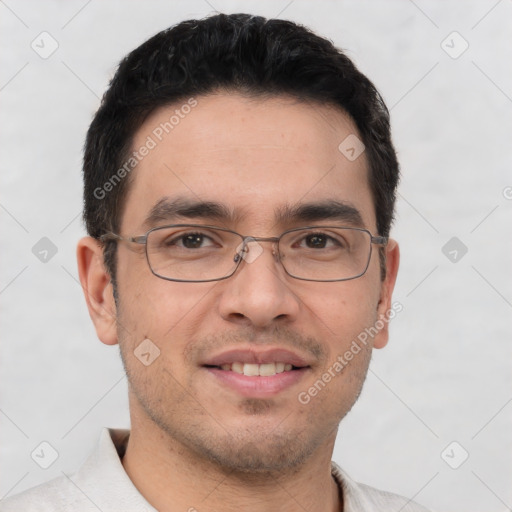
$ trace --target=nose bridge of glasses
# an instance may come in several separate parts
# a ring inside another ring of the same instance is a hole
[[[279,241],[279,237],[263,237],[245,236],[234,252],[236,252],[234,260],[236,262],[240,261],[240,259],[244,259],[246,262],[251,263],[263,253],[263,248],[258,242],[269,242],[273,244],[272,249],[272,253],[276,260],[279,258],[279,251],[276,249]]]

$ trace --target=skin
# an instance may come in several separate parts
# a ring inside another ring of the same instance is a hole
[[[262,243],[263,252],[253,263],[244,263],[230,279],[207,283],[180,283],[159,279],[150,272],[141,245],[119,242],[117,280],[119,299],[116,306],[109,276],[104,267],[101,246],[88,236],[78,243],[79,272],[89,311],[101,342],[112,345],[119,343],[128,378],[132,429],[123,466],[140,492],[157,510],[247,511],[341,511],[342,501],[329,466],[339,423],[354,404],[362,388],[373,348],[382,348],[388,341],[387,321],[375,338],[306,405],[298,402],[297,393],[308,389],[365,328],[370,327],[389,310],[399,261],[398,245],[392,239],[386,248],[386,279],[380,280],[378,250],[374,247],[368,271],[361,277],[350,281],[325,283],[296,280],[287,275],[272,254],[271,244]],[[365,228],[378,235],[365,155],[351,162],[338,151],[338,144],[357,130],[352,120],[338,109],[279,97],[262,99],[222,93],[197,98],[198,104],[140,163],[134,171],[124,209],[120,233],[125,236],[141,235],[149,229],[143,222],[151,208],[163,197],[184,196],[192,200],[220,201],[237,214],[231,221],[176,219],[180,222],[208,223],[227,227],[249,236],[274,236],[299,225],[276,222],[275,211],[279,207],[329,199],[343,201],[359,209]],[[221,384],[200,365],[204,358],[232,347],[286,347],[306,357],[311,366],[299,382],[269,398],[248,398]],[[136,132],[133,148],[140,147],[155,127],[169,119],[177,106],[173,105],[154,112]],[[160,356],[149,366],[142,365],[133,351],[147,337],[160,349]]]

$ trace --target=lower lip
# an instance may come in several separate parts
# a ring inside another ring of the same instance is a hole
[[[263,398],[273,396],[297,383],[302,379],[309,368],[305,367],[300,369],[282,372],[271,376],[248,376],[231,371],[212,367],[206,367],[207,371],[217,379],[218,379],[225,385],[244,396],[256,398]]]

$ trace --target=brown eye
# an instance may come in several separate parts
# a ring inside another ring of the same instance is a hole
[[[216,245],[212,238],[205,233],[197,232],[186,232],[169,236],[164,240],[162,245],[167,248],[196,249],[200,249],[210,247]]]
[[[190,249],[200,248],[205,238],[204,235],[200,234],[187,234],[181,238],[183,246]]]
[[[312,248],[325,248],[327,242],[328,237],[324,235],[320,234],[314,234],[307,237],[305,238],[307,247]]]

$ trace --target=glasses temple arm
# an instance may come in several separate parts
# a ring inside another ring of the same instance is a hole
[[[388,237],[380,236],[373,236],[372,234],[371,239],[371,243],[374,244],[386,246],[388,243],[389,239]]]

